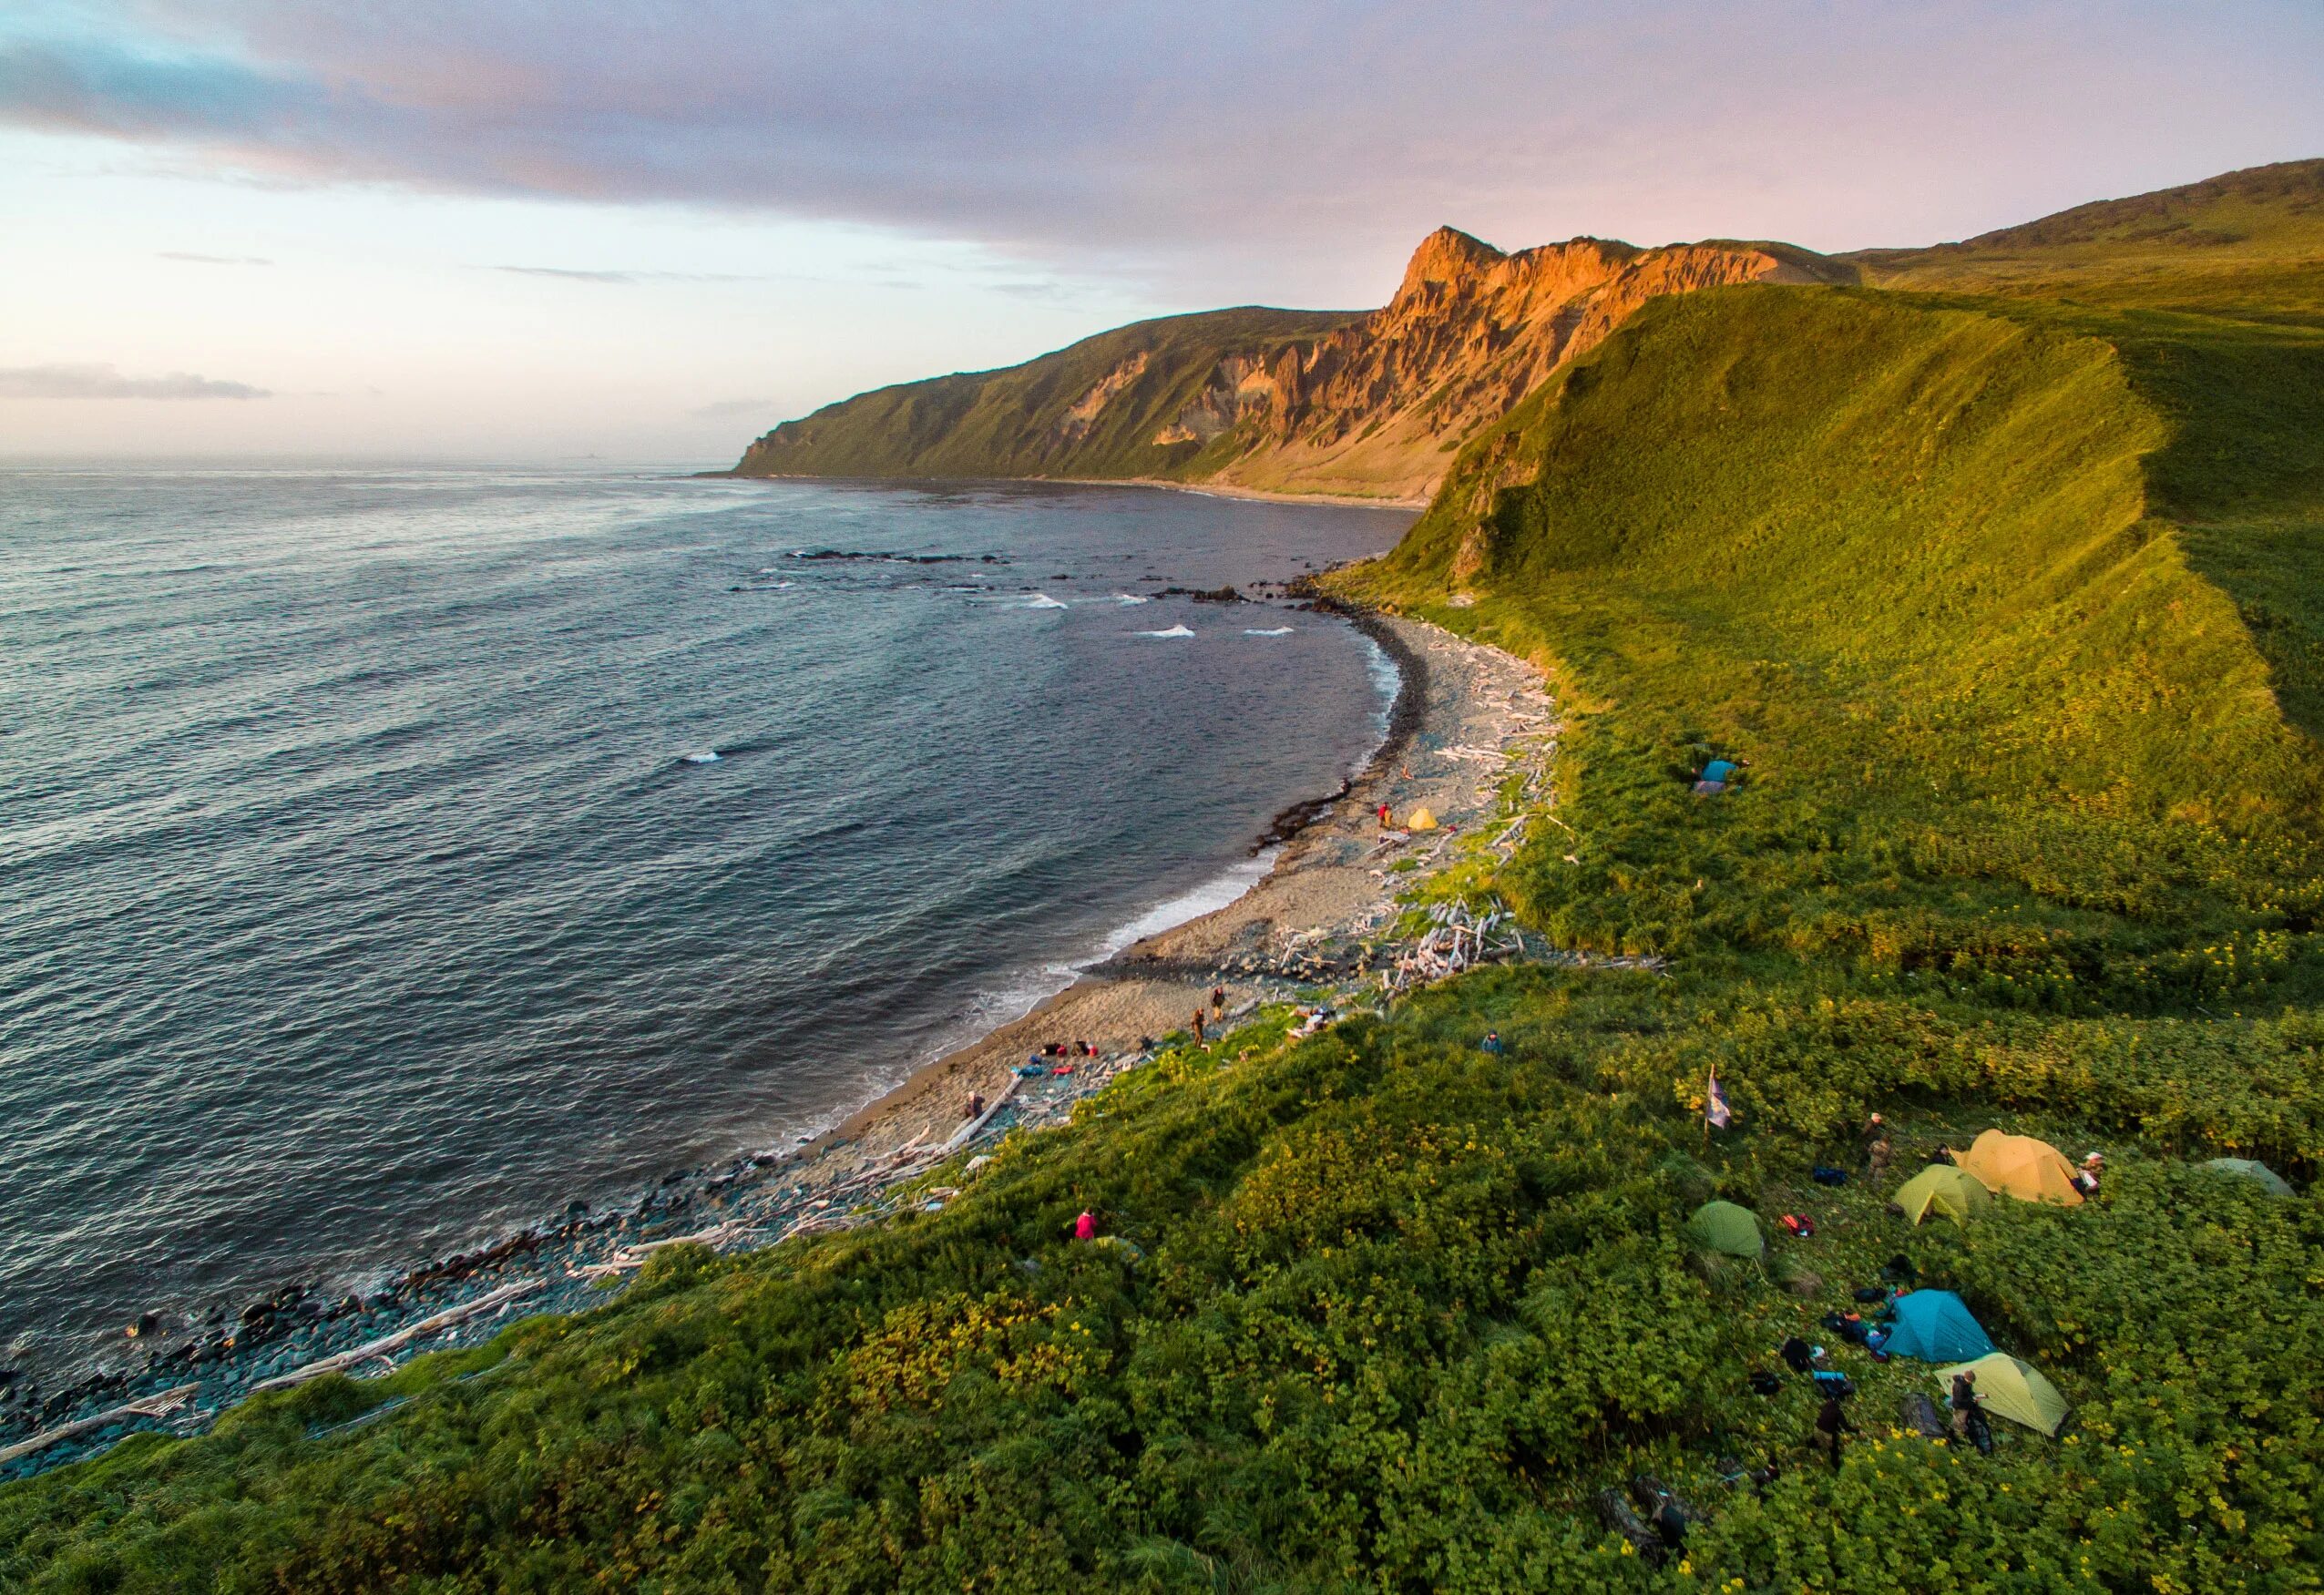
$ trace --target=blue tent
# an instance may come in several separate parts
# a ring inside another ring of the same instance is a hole
[[[1894,1301],[1894,1331],[1883,1348],[1892,1355],[1940,1363],[1968,1362],[1991,1354],[1996,1348],[1957,1293],[1940,1290],[1916,1290]]]

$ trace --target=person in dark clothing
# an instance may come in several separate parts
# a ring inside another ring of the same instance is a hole
[[[1213,987],[1210,997],[1211,1007],[1213,1017],[1223,1017],[1224,1002],[1226,994],[1223,986]]]
[[[1827,1396],[1815,1421],[1816,1444],[1827,1454],[1832,1470],[1836,1472],[1839,1469],[1844,1434],[1860,1432],[1846,1417],[1838,1396],[1834,1395]]]
[[[1975,1373],[1965,1371],[1955,1375],[1951,1383],[1950,1400],[1951,1414],[1951,1429],[1955,1437],[1965,1440],[1971,1438],[1971,1417],[1980,1403],[1975,1385]]]
[[[1199,1047],[1206,1045],[1204,1028],[1205,1019],[1203,1011],[1199,1006],[1193,1014],[1191,1026],[1195,1044]]]
[[[1813,1350],[1807,1343],[1797,1336],[1787,1337],[1778,1348],[1778,1354],[1784,1362],[1797,1373],[1805,1374],[1811,1372],[1813,1365]]]

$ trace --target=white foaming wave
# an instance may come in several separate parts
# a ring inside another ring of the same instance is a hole
[[[1165,629],[1142,631],[1135,634],[1143,637],[1164,639],[1192,638],[1196,634],[1190,629],[1180,623]]]
[[[1116,593],[1113,599],[1118,605],[1128,606],[1141,605],[1150,601],[1149,598],[1125,593]]]
[[[1258,637],[1277,637],[1291,634],[1295,629],[1286,626],[1274,629],[1245,629],[1244,635]]]
[[[1178,895],[1153,905],[1106,935],[1095,954],[1074,967],[1082,969],[1104,962],[1136,943],[1224,907],[1238,900],[1269,873],[1283,849],[1273,844],[1249,858],[1234,864],[1219,874]]]
[[[1370,637],[1357,632],[1367,653],[1367,672],[1379,697],[1374,718],[1375,739],[1371,747],[1349,767],[1347,773],[1351,780],[1362,775],[1385,743],[1391,725],[1394,708],[1404,684],[1403,673],[1394,659]]]
[[[1037,593],[1026,603],[1025,608],[1039,609],[1049,608],[1061,609],[1070,607],[1065,603],[1056,599],[1044,593]]]
[[[716,751],[704,751],[686,753],[682,757],[682,762],[691,764],[704,764],[720,762],[721,756]]]

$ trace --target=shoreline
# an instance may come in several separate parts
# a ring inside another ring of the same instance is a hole
[[[948,1200],[950,1190],[906,1194],[925,1173],[1016,1133],[1069,1120],[1076,1104],[1152,1056],[1155,1040],[1184,1029],[1201,1007],[1215,1040],[1263,1005],[1295,1002],[1346,1008],[1385,997],[1409,946],[1393,940],[1400,895],[1469,853],[1462,842],[1485,830],[1485,844],[1505,857],[1524,822],[1510,822],[1500,788],[1515,773],[1531,788],[1544,776],[1561,729],[1541,673],[1516,658],[1407,618],[1355,611],[1320,600],[1370,637],[1397,667],[1400,681],[1381,744],[1337,793],[1285,810],[1271,866],[1234,899],[1078,966],[1070,983],[1024,1013],[929,1059],[827,1131],[787,1150],[747,1154],[666,1181],[633,1204],[596,1211],[578,1201],[563,1215],[462,1253],[420,1263],[374,1290],[333,1300],[322,1283],[291,1286],[230,1316],[226,1306],[147,1314],[125,1357],[55,1370],[75,1383],[53,1391],[12,1385],[0,1402],[0,1482],[97,1454],[137,1427],[194,1434],[249,1395],[353,1365],[395,1366],[396,1355],[477,1345],[522,1314],[585,1312],[660,1247],[690,1241],[728,1252],[763,1249],[792,1236],[868,1224],[903,1203]],[[1427,805],[1442,828],[1415,832],[1381,826],[1380,803],[1400,822]],[[1051,1043],[1089,1044],[1082,1057],[1028,1061]],[[984,1099],[981,1117],[967,1112],[971,1092]]]
[[[1212,1023],[1209,992],[1223,986],[1225,1018],[1335,980],[1319,945],[1371,939],[1395,920],[1397,898],[1457,859],[1459,841],[1495,814],[1498,783],[1526,742],[1556,737],[1555,709],[1539,672],[1511,655],[1459,639],[1423,621],[1332,607],[1388,653],[1401,681],[1382,743],[1339,792],[1302,804],[1310,813],[1282,840],[1273,866],[1232,902],[1148,936],[1081,969],[1070,984],[1021,1016],[925,1063],[901,1082],[799,1150],[801,1163],[846,1151],[858,1169],[894,1155],[963,1121],[970,1094],[993,1101],[1009,1088],[1017,1068],[1050,1043],[1089,1043],[1107,1064],[1145,1054],[1157,1038],[1185,1029],[1198,1007]],[[1442,828],[1416,833],[1381,827],[1377,810],[1385,802],[1400,822],[1419,806],[1432,810]]]
[[[692,472],[687,479],[865,484],[893,486],[912,486],[941,482],[1010,484],[1034,483],[1048,486],[1149,488],[1250,501],[1420,512],[1433,503],[1433,494],[1393,497],[1321,492],[1304,493],[1249,487],[1223,482],[1188,482],[1150,477],[1112,478],[1039,475],[985,477],[845,476],[796,474],[746,474],[732,470]]]

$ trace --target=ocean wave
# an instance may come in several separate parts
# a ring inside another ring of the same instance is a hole
[[[1270,872],[1283,849],[1277,844],[1265,847],[1191,889],[1149,907],[1107,934],[1093,955],[1072,967],[1078,971],[1103,963],[1137,943],[1235,903]]]
[[[1143,604],[1151,601],[1148,598],[1126,593],[1116,593],[1113,600],[1121,606],[1131,606]]]
[[[1056,599],[1044,593],[1038,592],[1025,604],[1025,608],[1037,609],[1050,608],[1061,609],[1070,607],[1065,603]]]
[[[1181,624],[1162,629],[1143,631],[1135,634],[1143,637],[1164,639],[1192,638],[1196,635],[1192,629]]]
[[[1291,634],[1295,629],[1286,626],[1274,629],[1246,629],[1244,635],[1258,637],[1276,637]]]
[[[718,751],[713,750],[691,752],[682,755],[682,762],[693,764],[704,764],[720,762],[722,757]]]

